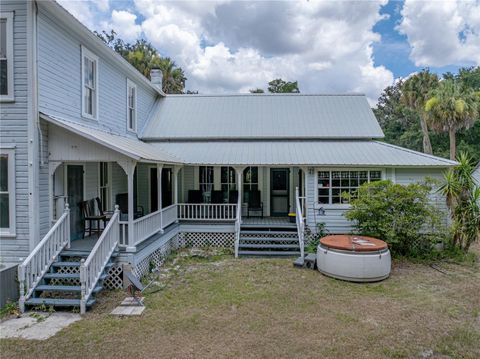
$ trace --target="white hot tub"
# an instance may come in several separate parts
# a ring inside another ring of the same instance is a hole
[[[371,282],[383,280],[389,276],[391,269],[391,256],[387,244],[383,241],[370,237],[350,235],[333,235],[322,238],[317,249],[317,266],[319,271],[325,275],[344,280],[355,282]]]

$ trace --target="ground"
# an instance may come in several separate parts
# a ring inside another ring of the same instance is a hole
[[[205,255],[191,256],[191,252],[184,252],[168,263],[146,297],[147,308],[141,317],[114,317],[108,314],[126,296],[122,291],[104,293],[99,299],[99,303],[82,320],[71,325],[48,340],[40,341],[9,339],[0,341],[1,358],[118,358],[129,357],[156,358],[250,357],[375,358],[449,358],[480,358],[480,268],[478,263],[473,265],[446,263],[434,265],[395,260],[391,277],[383,282],[370,284],[354,284],[328,278],[312,270],[293,268],[291,259],[234,259],[229,255]]]

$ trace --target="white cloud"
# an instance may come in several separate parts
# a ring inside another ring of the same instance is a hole
[[[401,33],[406,35],[412,48],[410,56],[416,66],[443,66],[453,64],[480,64],[480,3],[476,1],[433,1],[429,2],[406,0],[401,13],[403,18],[397,29]]]
[[[107,21],[102,22],[102,26],[104,30],[109,31],[112,29],[118,34],[120,38],[128,42],[134,42],[141,34],[142,30],[140,25],[136,24],[137,15],[125,10],[113,10],[111,15],[111,19],[108,23]]]

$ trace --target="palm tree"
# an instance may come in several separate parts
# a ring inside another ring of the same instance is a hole
[[[432,147],[429,135],[427,123],[427,115],[424,109],[426,101],[429,99],[429,94],[438,84],[438,78],[436,74],[430,73],[428,69],[424,69],[419,73],[414,75],[404,82],[402,89],[401,101],[406,105],[414,109],[420,116],[420,123],[423,135],[423,152],[429,154],[433,154]]]
[[[158,62],[156,60],[154,66],[158,68],[162,71],[163,77],[162,84],[162,88],[165,93],[172,94],[182,94],[185,86],[186,77],[182,69],[176,66],[175,62],[168,58],[158,58]]]
[[[456,157],[456,132],[460,129],[469,128],[478,118],[480,98],[473,90],[462,87],[461,83],[453,79],[445,79],[440,82],[438,87],[432,91],[430,99],[425,104],[425,110],[428,114],[428,122],[435,131],[440,132],[448,132],[450,143],[450,159],[454,160]]]

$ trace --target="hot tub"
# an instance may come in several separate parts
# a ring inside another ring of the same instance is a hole
[[[391,256],[386,242],[375,238],[356,235],[331,235],[322,238],[317,249],[317,266],[319,271],[325,275],[344,280],[355,282],[370,282],[383,280],[389,276],[391,268]]]

